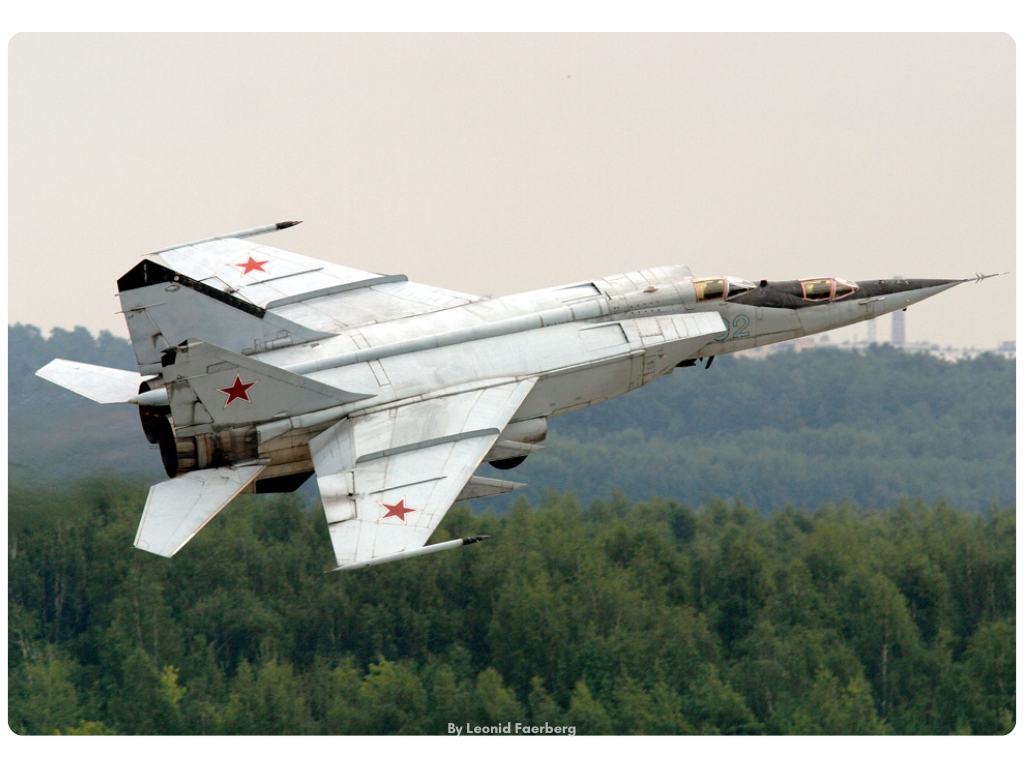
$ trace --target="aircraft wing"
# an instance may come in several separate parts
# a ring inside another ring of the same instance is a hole
[[[448,396],[437,397],[344,420],[309,442],[336,559],[340,567],[356,565],[423,546],[536,382],[530,379]]]
[[[150,256],[171,269],[208,286],[285,317],[308,328],[333,333],[349,327],[405,317],[463,305],[480,299],[476,296],[410,282],[404,275],[384,275],[339,265],[231,236],[174,247]]]

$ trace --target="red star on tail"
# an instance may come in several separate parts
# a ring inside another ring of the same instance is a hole
[[[230,387],[218,389],[227,395],[227,400],[224,407],[226,407],[236,400],[241,400],[252,404],[252,401],[248,395],[248,391],[257,381],[249,383],[243,383],[237,373],[234,382]]]
[[[419,510],[412,509],[405,506],[405,500],[404,498],[397,504],[390,505],[381,503],[381,505],[389,511],[379,519],[383,520],[392,517],[396,517],[405,523],[405,515]]]
[[[237,264],[235,265],[243,268],[243,276],[252,271],[256,271],[265,272],[262,265],[268,263],[268,260],[260,261],[255,260],[250,254],[247,262]]]

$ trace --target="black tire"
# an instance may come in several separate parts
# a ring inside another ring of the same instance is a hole
[[[521,464],[526,460],[527,456],[524,455],[516,457],[492,461],[488,463],[493,467],[500,470],[509,470],[519,466]]]

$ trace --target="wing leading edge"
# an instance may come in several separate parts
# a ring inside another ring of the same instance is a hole
[[[384,561],[399,553],[422,547],[470,480],[474,472],[533,387],[534,378],[395,407],[341,422],[309,442],[337,564],[343,568]]]

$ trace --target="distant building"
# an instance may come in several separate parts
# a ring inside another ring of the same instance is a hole
[[[892,313],[892,325],[891,342],[892,346],[900,348],[904,347],[906,343],[905,324],[905,314],[901,311],[896,311]],[[896,276],[892,279],[897,280],[901,279],[900,276]]]
[[[896,311],[892,313],[892,331],[891,342],[893,346],[902,348],[906,345],[905,322],[905,313],[902,311]]]

